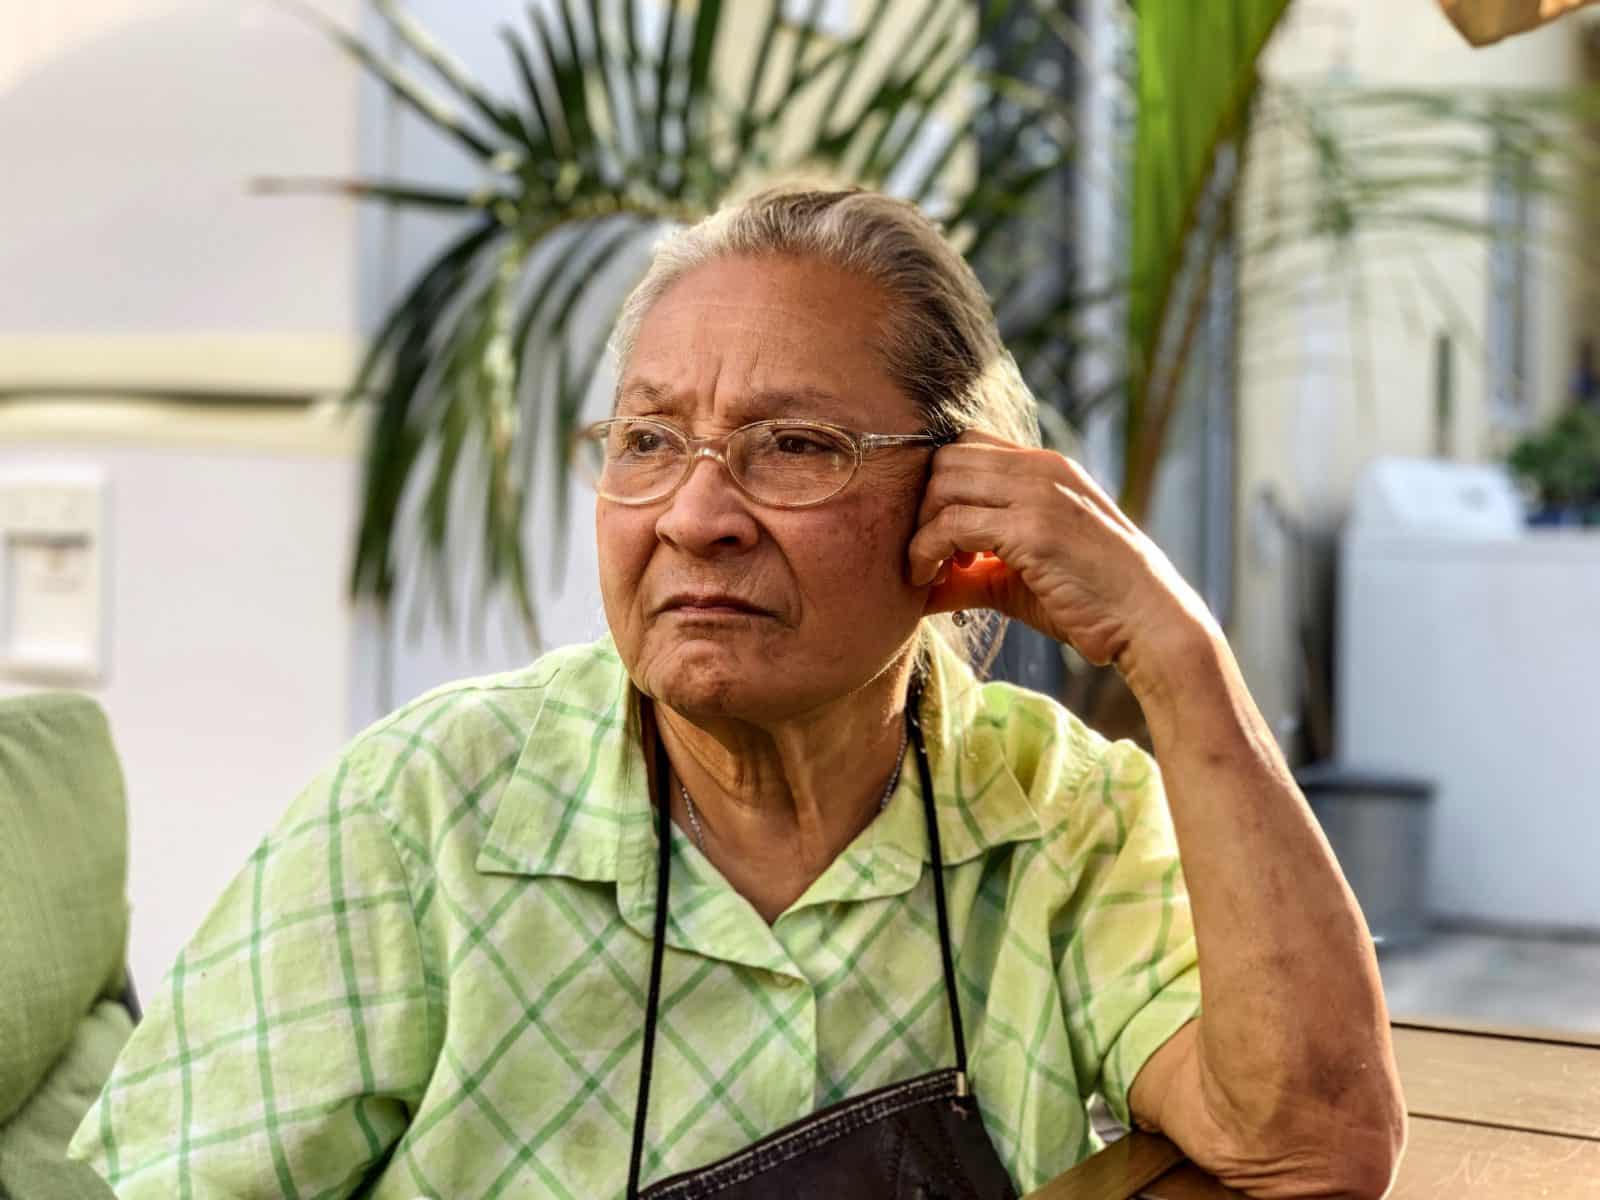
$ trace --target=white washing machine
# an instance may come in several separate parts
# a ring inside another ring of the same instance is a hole
[[[1391,459],[1374,462],[1361,478],[1340,548],[1336,740],[1340,758],[1347,763],[1430,779],[1437,785],[1427,903],[1433,916],[1514,925],[1600,930],[1600,529],[1524,529],[1522,503],[1507,473],[1498,467]]]

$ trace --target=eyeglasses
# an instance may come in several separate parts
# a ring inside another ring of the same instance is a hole
[[[743,492],[763,505],[801,509],[823,503],[843,490],[857,472],[865,455],[880,448],[914,445],[942,446],[955,438],[932,434],[863,434],[822,422],[777,419],[752,422],[720,437],[693,438],[672,424],[651,418],[616,418],[592,424],[577,435],[571,448],[574,465],[601,497],[623,505],[645,505],[666,499],[680,488],[701,457],[720,462]]]

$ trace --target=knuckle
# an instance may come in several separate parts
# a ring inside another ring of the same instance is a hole
[[[1019,522],[1021,527],[1019,531],[1027,544],[1034,546],[1042,545],[1050,539],[1052,524],[1042,520],[1036,515],[1030,515]]]
[[[947,510],[954,514],[953,525],[958,534],[968,536],[977,536],[982,533],[986,522],[982,511],[971,506],[961,506]]]
[[[1045,466],[1047,475],[1059,480],[1071,480],[1076,470],[1080,470],[1075,462],[1065,454],[1054,450],[1042,448],[1032,453],[1040,456],[1038,460]]]

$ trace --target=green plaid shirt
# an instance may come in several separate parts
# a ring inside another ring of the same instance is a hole
[[[623,1193],[636,1090],[654,903],[654,835],[642,748],[629,730],[630,684],[610,640],[550,653],[524,670],[438,689],[367,730],[290,807],[181,953],[72,1144],[125,1198],[564,1196],[586,1200]],[[1003,684],[980,685],[951,652],[939,650],[924,703],[973,1082],[991,1138],[1020,1189],[1032,1189],[1098,1148],[1084,1106],[1097,1090],[1125,1120],[1127,1090],[1140,1065],[1199,1008],[1195,941],[1169,817],[1154,762],[1130,742],[1106,743],[1050,699]],[[661,1012],[647,1133],[646,1182],[726,1155],[822,1105],[953,1063],[916,771],[907,770],[888,807],[770,927],[685,838],[675,834]]]

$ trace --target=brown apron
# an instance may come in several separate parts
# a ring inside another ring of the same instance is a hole
[[[968,1084],[967,1057],[955,980],[933,788],[919,714],[921,679],[912,686],[906,711],[915,752],[931,854],[931,867],[944,978],[955,1049],[955,1066],[873,1090],[818,1111],[717,1162],[660,1180],[641,1193],[639,1186],[661,982],[670,862],[670,816],[669,767],[662,739],[656,736],[658,855],[656,909],[640,1078],[627,1191],[628,1200],[801,1200],[1012,1200],[1018,1195],[987,1134]]]

